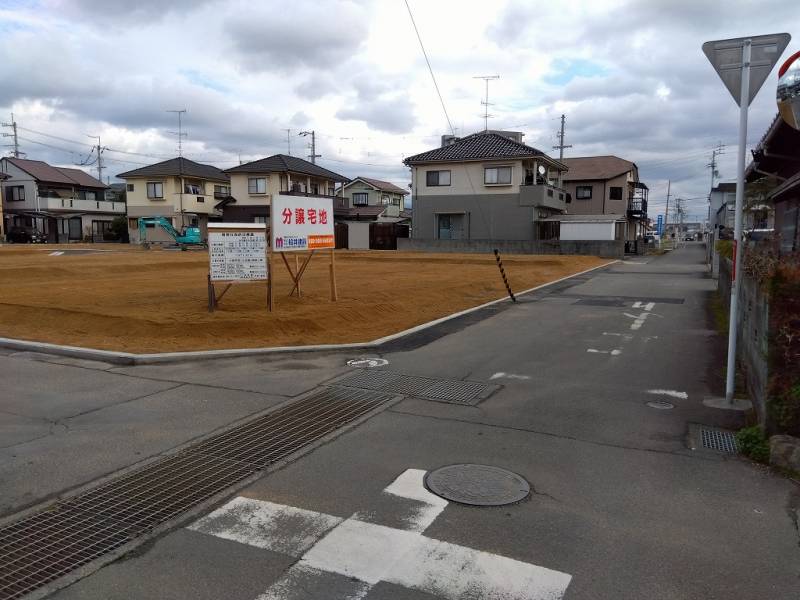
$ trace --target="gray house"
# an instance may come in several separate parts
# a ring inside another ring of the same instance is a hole
[[[473,240],[516,240],[527,241],[552,238],[550,231],[554,224],[544,220],[565,212],[569,199],[563,187],[563,176],[568,167],[539,150],[521,143],[522,133],[516,132],[484,131],[460,139],[453,136],[443,136],[441,147],[406,158],[403,162],[412,169],[413,215],[413,238],[423,240],[448,239]]]

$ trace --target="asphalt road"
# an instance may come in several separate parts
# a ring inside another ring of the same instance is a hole
[[[389,363],[376,369],[438,379],[466,380],[502,386],[476,407],[407,398],[307,455],[238,492],[196,523],[173,531],[53,595],[58,600],[159,598],[294,599],[552,598],[579,599],[797,599],[800,595],[800,538],[793,516],[799,493],[794,483],[742,459],[686,446],[689,423],[736,428],[743,415],[704,407],[703,398],[719,394],[725,341],[713,330],[706,304],[715,283],[706,276],[701,245],[691,244],[661,257],[629,260],[524,298],[517,305],[501,305],[398,342],[381,355]],[[1,357],[0,514],[8,515],[298,395],[352,371],[345,362],[353,353],[334,353],[127,368],[12,352]],[[491,465],[517,472],[531,484],[531,496],[515,505],[482,508],[443,501],[421,487],[423,473],[457,462]],[[669,401],[675,408],[662,411],[648,406],[649,401]]]

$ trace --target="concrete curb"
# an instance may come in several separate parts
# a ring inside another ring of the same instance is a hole
[[[389,342],[424,330],[446,322],[503,302],[510,302],[510,298],[504,297],[467,309],[463,310],[369,342],[276,347],[250,348],[141,354],[139,354],[21,340],[10,338],[0,338],[0,348],[15,350],[25,352],[34,352],[121,365],[141,365],[256,356],[274,354],[375,348]],[[620,260],[611,260],[603,264],[520,292],[514,296],[525,295],[584,274],[621,262]]]

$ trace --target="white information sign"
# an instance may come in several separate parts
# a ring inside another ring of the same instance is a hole
[[[266,226],[262,224],[209,223],[208,228],[209,264],[210,281],[251,281],[266,280],[268,276],[266,253]]]
[[[330,248],[335,248],[333,209],[332,198],[275,195],[272,199],[271,210],[271,223],[272,249],[277,252],[300,251]]]

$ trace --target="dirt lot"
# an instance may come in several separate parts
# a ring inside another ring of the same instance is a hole
[[[504,288],[493,255],[336,251],[339,302],[329,300],[328,256],[314,256],[303,280],[302,299],[287,297],[292,283],[281,261],[276,259],[275,312],[266,311],[264,284],[235,285],[221,301],[217,313],[207,313],[207,256],[206,252],[143,251],[133,247],[106,245],[107,252],[74,253],[80,246],[0,246],[0,336],[130,352],[149,352],[353,342],[366,342],[505,295]],[[514,291],[525,289],[608,262],[600,258],[576,256],[503,256],[503,261]],[[68,250],[61,256],[50,255],[56,250]]]

